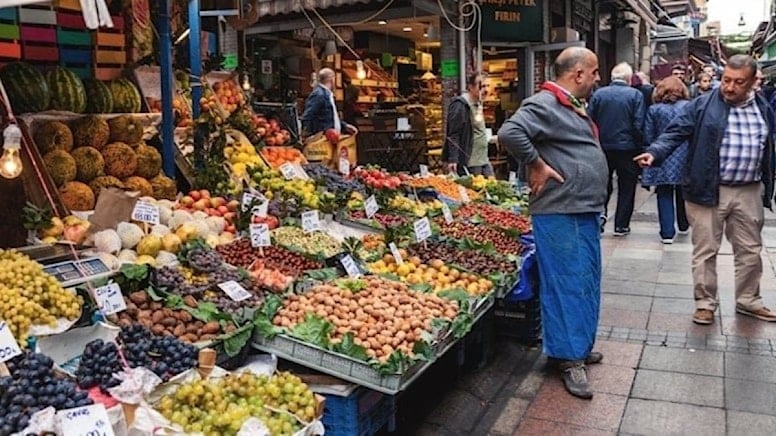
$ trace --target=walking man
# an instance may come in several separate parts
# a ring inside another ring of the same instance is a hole
[[[320,132],[324,132],[329,129],[334,129],[338,133],[345,132],[356,135],[358,132],[357,128],[340,120],[333,93],[335,78],[335,72],[329,68],[322,68],[318,74],[317,79],[318,84],[313,89],[307,99],[302,117],[301,117],[303,129],[308,136]]]
[[[597,126],[587,114],[582,100],[588,97],[599,78],[598,59],[594,53],[584,48],[575,47],[564,50],[554,63],[556,82],[544,82],[539,93],[524,100],[520,109],[503,125],[498,134],[499,141],[520,161],[527,165],[531,193],[529,207],[532,217],[539,271],[540,297],[544,332],[543,345],[545,354],[559,364],[566,389],[573,395],[583,398],[591,398],[593,394],[587,379],[586,364],[599,363],[603,358],[602,354],[592,351],[595,340],[600,306],[601,261],[599,219],[606,197],[606,174],[600,170],[607,164],[598,140]]]
[[[634,159],[643,167],[659,164],[685,141],[689,141],[688,156],[684,167],[682,186],[688,220],[692,228],[693,255],[692,268],[696,309],[692,320],[698,324],[712,324],[718,304],[716,258],[720,247],[723,231],[732,245],[735,265],[735,284],[736,312],[767,321],[776,321],[776,313],[764,307],[760,292],[760,283],[763,267],[760,255],[762,248],[763,206],[770,208],[773,191],[774,122],[772,110],[764,97],[755,93],[757,63],[751,56],[735,55],[728,60],[719,87],[691,101],[680,114],[645,152]]]
[[[646,109],[643,93],[629,86],[634,70],[626,63],[621,63],[614,67],[611,73],[612,81],[609,86],[599,89],[590,100],[588,110],[591,117],[601,129],[600,141],[607,158],[609,177],[606,202],[608,203],[613,190],[612,174],[617,173],[617,186],[618,186],[614,236],[624,236],[630,233],[630,222],[634,207],[634,199],[640,170],[632,159],[642,151],[643,127]],[[605,207],[601,225],[602,232],[605,224],[607,212]]]

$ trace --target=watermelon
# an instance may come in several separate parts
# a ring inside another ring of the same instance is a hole
[[[104,82],[94,79],[88,79],[84,81],[87,98],[87,113],[99,114],[112,113],[113,109],[113,99],[110,88]]]
[[[31,65],[23,62],[15,62],[5,65],[0,71],[0,80],[2,80],[12,107],[13,111],[18,114],[33,112],[41,112],[48,108],[50,101],[50,92],[46,81],[43,75],[35,68]]]
[[[49,89],[51,95],[50,108],[54,110],[59,110],[79,113],[83,113],[86,108],[86,93],[82,81],[76,74],[64,67],[56,67],[46,72],[46,79]]]
[[[113,113],[135,113],[140,112],[141,106],[141,97],[139,91],[132,82],[125,78],[120,78],[109,81],[109,85],[113,99]]]

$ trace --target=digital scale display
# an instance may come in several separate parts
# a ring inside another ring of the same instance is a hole
[[[111,271],[98,257],[74,261],[68,261],[50,265],[44,267],[44,272],[56,278],[64,287],[75,285],[106,276],[111,275]]]

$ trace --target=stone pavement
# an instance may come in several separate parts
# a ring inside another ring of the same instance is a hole
[[[520,347],[503,338],[499,340],[494,359],[481,370],[468,373],[454,380],[442,379],[434,383],[448,385],[440,401],[428,406],[422,414],[422,424],[409,427],[403,434],[444,435],[578,435],[636,434],[643,435],[689,434],[776,435],[776,323],[768,323],[735,314],[733,297],[734,267],[730,246],[725,243],[718,259],[718,269],[721,303],[712,326],[700,326],[691,322],[693,306],[690,267],[691,245],[688,236],[679,236],[673,245],[663,245],[658,238],[654,196],[640,189],[637,199],[638,211],[632,226],[632,234],[623,238],[613,238],[610,224],[602,240],[604,266],[602,305],[596,349],[605,353],[604,363],[590,367],[589,374],[595,394],[592,400],[577,399],[566,393],[557,374],[545,366],[546,360],[537,349]],[[764,238],[762,292],[767,306],[776,309],[776,224],[776,215],[769,213]]]

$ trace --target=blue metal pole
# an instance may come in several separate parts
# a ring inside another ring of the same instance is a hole
[[[202,96],[202,90],[200,78],[202,71],[200,35],[201,37],[200,8],[200,0],[190,0],[188,5],[189,23],[190,32],[189,38],[190,69],[192,77],[191,81],[192,87],[192,115],[195,119],[199,117],[200,108],[199,101]]]
[[[173,97],[174,88],[172,58],[172,44],[170,28],[170,2],[167,0],[160,0],[159,7],[161,14],[159,21],[160,53],[161,86],[162,100],[162,122],[161,126],[163,169],[165,173],[168,177],[175,178],[175,159]]]

